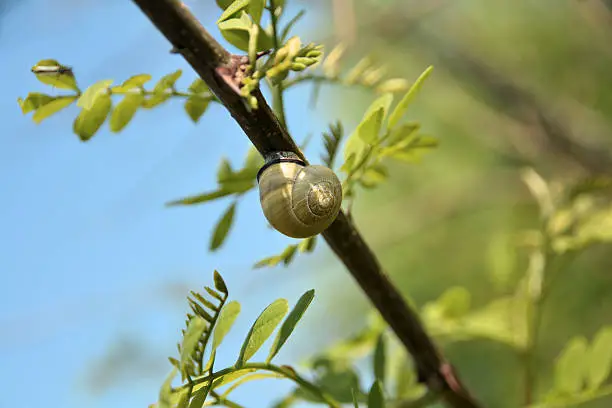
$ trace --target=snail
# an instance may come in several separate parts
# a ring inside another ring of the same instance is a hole
[[[342,186],[340,181],[332,170],[322,165],[307,165],[293,152],[274,152],[266,155],[264,164],[258,172],[257,177],[260,193],[260,200],[265,217],[274,228],[285,235],[295,238],[305,238],[321,233],[335,220],[340,210],[342,199]]]

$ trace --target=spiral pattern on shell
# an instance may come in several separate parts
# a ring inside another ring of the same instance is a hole
[[[280,232],[288,236],[296,238],[306,238],[317,234],[325,230],[335,219],[340,209],[342,200],[342,189],[340,181],[332,170],[324,166],[318,165],[307,166],[294,156],[277,156],[267,162],[262,168],[258,177],[260,192],[260,198],[264,214],[272,226]]]

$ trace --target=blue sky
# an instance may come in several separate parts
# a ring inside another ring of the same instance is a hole
[[[331,270],[347,281],[321,241],[316,255],[298,260],[294,268],[252,271],[251,265],[257,260],[280,251],[291,241],[267,228],[254,191],[241,203],[230,238],[218,253],[207,253],[208,240],[214,224],[229,203],[222,201],[198,207],[167,209],[162,205],[167,201],[214,188],[216,166],[223,155],[239,167],[249,147],[248,140],[224,109],[214,104],[196,126],[187,118],[180,101],[171,101],[151,111],[140,111],[124,131],[113,135],[106,126],[88,143],[81,143],[71,130],[78,109],[73,106],[38,125],[21,113],[16,99],[30,92],[58,92],[36,81],[29,68],[41,59],[52,58],[72,67],[82,88],[105,78],[120,82],[134,74],[149,72],[156,79],[181,67],[184,72],[177,86],[186,88],[196,75],[180,57],[168,53],[170,46],[132,2],[56,1],[30,0],[17,3],[0,21],[3,89],[0,95],[0,192],[0,268],[3,282],[0,286],[0,372],[4,393],[0,407],[122,407],[143,407],[155,401],[158,388],[169,367],[164,357],[174,354],[186,309],[185,292],[212,283],[212,270],[219,269],[228,283],[233,298],[243,302],[243,312],[222,350],[221,361],[231,363],[250,324],[266,305],[278,297],[286,297],[292,305],[302,292],[313,287],[324,291],[330,281],[321,278]],[[89,369],[123,338],[139,341],[146,367],[119,377],[116,385],[101,394],[93,394],[84,387]],[[327,118],[315,117],[307,108],[308,88],[293,91],[288,98],[290,126],[297,140],[324,129]],[[265,402],[291,387],[287,382],[268,382],[261,386],[248,386],[236,393],[237,399],[248,397],[249,407],[266,406]],[[214,23],[219,11],[204,1],[187,3],[216,36]],[[283,362],[296,360],[304,353],[289,346],[280,356]],[[312,15],[298,29],[307,29],[315,20]],[[319,330],[336,330],[333,324],[321,324]],[[323,310],[315,303],[311,316]]]

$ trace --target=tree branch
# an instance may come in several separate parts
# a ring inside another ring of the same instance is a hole
[[[235,73],[248,62],[243,57],[230,54],[208,33],[184,5],[177,0],[133,0],[200,76],[227,109],[262,155],[275,151],[292,151],[307,162],[302,153],[288,133],[280,124],[259,90],[252,92],[258,102],[258,109],[250,110],[237,92],[239,84],[235,82]],[[374,255],[359,233],[344,213],[340,212],[333,224],[322,234],[334,252],[342,261],[363,290],[412,356],[418,371],[420,381],[426,384],[432,391],[441,393],[443,398],[448,405],[455,408],[475,408],[479,406],[459,381],[451,366],[447,363],[425,331],[417,313],[409,308],[399,291],[388,279]]]

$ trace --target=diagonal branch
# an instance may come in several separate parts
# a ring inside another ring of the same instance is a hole
[[[133,0],[200,76],[231,114],[257,149],[263,155],[273,151],[292,151],[305,160],[303,154],[275,116],[259,90],[252,92],[258,102],[258,109],[250,111],[236,91],[239,85],[236,81],[236,74],[247,62],[243,57],[230,54],[208,33],[185,6],[179,0]],[[441,394],[448,406],[456,408],[475,408],[479,406],[460,382],[451,365],[447,363],[425,331],[417,313],[409,307],[396,287],[390,282],[370,248],[345,214],[341,212],[335,221],[323,234],[330,247],[341,260],[394,332],[412,356],[418,371],[420,381],[424,383],[433,391]]]

